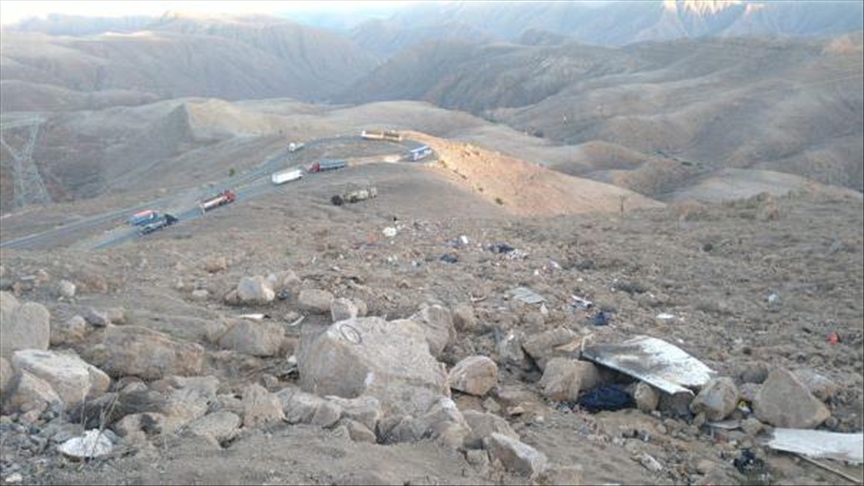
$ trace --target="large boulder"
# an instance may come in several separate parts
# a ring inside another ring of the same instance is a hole
[[[497,385],[498,375],[498,368],[494,361],[485,356],[470,356],[458,362],[450,372],[448,380],[450,388],[469,394],[477,396],[483,396],[490,390]]]
[[[704,412],[706,420],[715,421],[719,421],[724,419],[735,410],[739,397],[739,393],[732,379],[728,377],[719,377],[709,381],[695,397],[690,405],[690,410],[697,415]]]
[[[450,396],[444,365],[436,361],[429,352],[424,332],[411,320],[386,321],[378,317],[367,317],[333,324],[320,333],[304,332],[297,355],[301,386],[304,390],[320,395],[332,395],[351,398],[367,395],[377,398],[386,412],[417,416],[426,412],[441,396]]]
[[[270,281],[266,278],[262,276],[257,276],[253,277],[243,277],[238,284],[236,290],[236,297],[241,303],[258,304],[264,304],[273,301],[275,297],[275,292]]]
[[[244,319],[238,319],[229,322],[230,328],[217,340],[220,347],[234,350],[241,353],[262,357],[273,356],[278,353],[284,337],[284,329],[276,323],[265,321],[254,322]]]
[[[377,398],[370,396],[361,396],[356,398],[348,399],[328,395],[327,400],[337,404],[343,411],[343,418],[351,420],[360,423],[372,431],[376,430],[377,425],[383,415],[380,402]]]
[[[217,443],[222,443],[235,437],[239,430],[241,423],[241,419],[237,414],[227,411],[220,411],[206,415],[188,424],[186,429],[190,434],[211,439]]]
[[[776,427],[809,429],[818,426],[830,416],[830,412],[821,401],[812,395],[806,386],[788,370],[779,368],[770,372],[766,380],[757,394],[753,402],[754,413],[759,420]]]
[[[522,348],[535,362],[540,369],[544,371],[548,361],[554,357],[574,357],[578,352],[573,350],[572,345],[580,336],[569,329],[563,327],[559,327],[530,337],[522,344]]]
[[[6,292],[0,292],[0,340],[0,356],[10,358],[15,351],[23,349],[36,349],[43,350],[48,349],[50,341],[50,313],[45,307],[38,303],[28,302],[20,305],[13,295]]]
[[[15,352],[11,361],[13,368],[20,370],[24,370],[42,379],[50,384],[67,406],[74,406],[88,398],[99,396],[107,391],[111,382],[110,378],[102,371],[73,354],[60,354],[52,351],[34,350],[21,350]]]
[[[332,301],[330,309],[332,321],[337,322],[354,318],[358,316],[358,308],[351,300],[344,298],[340,298]]]
[[[498,433],[493,433],[484,440],[484,445],[492,461],[498,461],[509,471],[515,472],[531,478],[535,477],[545,472],[548,462],[546,456],[532,447],[518,440],[506,435]]]
[[[593,388],[599,384],[600,380],[599,372],[594,364],[586,361],[579,361],[566,358],[557,357],[549,360],[546,364],[544,372],[539,383],[543,395],[554,401],[572,401],[577,399],[580,392]]]
[[[456,332],[450,312],[447,308],[439,305],[423,305],[418,312],[408,319],[418,324],[423,331],[426,337],[430,352],[435,358],[440,357],[444,349],[456,339]]]
[[[793,371],[796,378],[808,388],[808,389],[815,397],[824,402],[834,397],[840,389],[839,385],[829,378],[809,368],[803,368]]]
[[[25,413],[33,411],[41,412],[51,405],[62,404],[62,400],[50,384],[26,371],[18,371],[10,382],[3,403],[3,414],[9,414],[17,412]]]
[[[89,349],[84,357],[113,377],[136,376],[146,380],[155,380],[170,375],[201,375],[204,361],[204,350],[199,344],[179,342],[162,333],[138,326],[126,326],[122,327],[109,327],[105,330],[102,343]]]
[[[479,448],[483,446],[483,441],[494,433],[498,433],[519,440],[519,436],[509,425],[504,419],[494,414],[479,412],[472,410],[468,410],[462,413],[465,420],[470,428],[471,432],[465,439],[464,443],[465,447],[472,448]]]

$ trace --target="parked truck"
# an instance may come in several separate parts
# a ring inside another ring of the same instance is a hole
[[[290,142],[288,146],[288,151],[291,152],[295,152],[305,147],[305,143],[299,142]]]
[[[278,185],[297,180],[301,179],[303,176],[303,171],[300,169],[286,169],[272,174],[271,179],[272,183]]]
[[[129,217],[127,221],[129,225],[136,226],[142,226],[149,223],[154,221],[159,218],[160,214],[157,210],[147,209],[138,212]]]
[[[139,229],[139,232],[142,236],[148,234],[177,223],[179,219],[172,215],[167,213],[159,215],[154,221],[144,225]]]
[[[424,144],[423,146],[410,150],[408,154],[408,159],[412,161],[417,161],[427,157],[433,153],[430,147]]]
[[[230,189],[228,189],[216,195],[200,202],[199,207],[203,213],[215,208],[221,206],[234,202],[236,199],[236,192]]]
[[[373,140],[402,141],[402,136],[399,132],[392,130],[368,130],[370,131],[364,130],[361,133],[361,137],[365,139]]]
[[[343,168],[347,166],[347,161],[343,160],[321,160],[323,161],[316,162],[309,166],[307,170],[310,173],[315,173],[327,171],[336,170]]]

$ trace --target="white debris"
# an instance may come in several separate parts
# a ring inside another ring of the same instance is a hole
[[[768,447],[777,450],[802,454],[815,459],[824,458],[844,461],[856,464],[864,463],[864,433],[838,433],[818,430],[775,428],[773,434],[773,438],[767,443]]]
[[[85,432],[83,436],[70,439],[58,446],[58,450],[63,454],[69,457],[77,459],[88,459],[103,456],[111,453],[113,446],[109,438],[96,428]]]
[[[396,236],[398,231],[395,227],[385,227],[382,231],[383,235],[389,238],[392,238]]]

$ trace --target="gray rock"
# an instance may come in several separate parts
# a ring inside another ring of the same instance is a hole
[[[456,340],[456,332],[451,315],[448,309],[439,305],[423,305],[418,312],[408,319],[418,324],[425,334],[430,353],[436,358],[440,357],[444,349]]]
[[[663,413],[677,417],[688,417],[691,415],[689,407],[694,397],[689,393],[683,393],[669,394],[661,391],[660,396],[660,400],[658,404],[658,409]]]
[[[74,406],[88,398],[96,397],[107,391],[111,382],[110,378],[102,371],[74,355],[60,354],[52,351],[34,350],[21,350],[15,352],[11,360],[13,368],[26,371],[35,376],[39,377],[50,385],[67,406]]]
[[[161,409],[162,414],[164,418],[159,425],[162,433],[168,433],[176,431],[182,427],[204,416],[207,412],[209,408],[209,404],[215,397],[196,389],[188,388],[183,388],[170,391]]]
[[[660,399],[659,392],[650,385],[640,381],[637,385],[634,394],[634,399],[638,409],[644,413],[650,413],[656,410]]]
[[[468,410],[463,412],[463,416],[471,431],[465,438],[464,443],[465,447],[470,448],[479,448],[483,446],[483,440],[488,437],[493,433],[497,433],[505,435],[514,439],[519,440],[519,436],[509,425],[504,419],[494,414],[478,412],[473,410]]]
[[[306,333],[302,335],[297,355],[301,386],[304,390],[320,395],[332,395],[349,398],[365,395],[373,396],[380,401],[385,412],[407,415],[419,415],[425,413],[441,396],[450,396],[443,364],[437,362],[430,354],[423,331],[413,322],[408,320],[386,321],[377,317],[365,317],[350,321],[350,325],[345,321],[331,325],[320,333]]]
[[[769,364],[763,361],[755,361],[757,362],[748,363],[745,368],[741,371],[740,376],[742,383],[749,383],[760,384],[764,382],[770,372],[770,368]]]
[[[543,473],[548,465],[546,456],[532,447],[514,438],[498,433],[493,433],[483,441],[492,461],[500,461],[506,470],[514,472],[533,478]]]
[[[330,310],[333,323],[354,318],[358,316],[358,308],[348,299],[344,298],[334,299],[331,305]]]
[[[102,344],[87,349],[84,358],[114,377],[135,376],[147,380],[155,380],[170,375],[199,375],[203,372],[204,350],[199,344],[178,342],[164,334],[145,328],[137,326],[112,327],[106,328]]]
[[[219,411],[197,419],[188,424],[186,429],[190,434],[212,438],[218,443],[222,443],[235,437],[239,430],[241,423],[241,419],[237,414],[227,411]]]
[[[104,456],[110,454],[113,449],[113,445],[106,432],[94,429],[86,432],[83,436],[70,439],[62,444],[58,446],[58,451],[68,457],[79,460],[84,459],[89,459]]]
[[[217,273],[228,269],[228,262],[225,256],[211,256],[204,261],[203,267],[206,272],[211,273]]]
[[[0,356],[0,402],[2,402],[2,397],[5,393],[10,382],[14,376],[14,372],[10,364],[6,358]]]
[[[571,466],[551,465],[539,479],[538,483],[545,485],[568,486],[578,486],[583,484],[584,473],[582,466]]]
[[[793,373],[797,379],[807,387],[807,388],[815,397],[824,402],[829,400],[836,395],[840,388],[837,383],[823,375],[816,372],[809,368],[804,368],[793,371]]]
[[[46,350],[50,342],[50,314],[45,307],[37,303],[29,302],[16,306],[17,301],[12,295],[5,292],[0,292],[0,315],[2,319],[0,323],[0,355],[9,359],[16,350],[31,349]]]
[[[809,429],[814,428],[826,420],[831,414],[822,402],[812,395],[805,385],[787,370],[779,368],[772,371],[754,399],[753,406],[756,417],[761,421],[776,427]]]
[[[208,299],[210,294],[208,290],[204,289],[197,289],[192,291],[191,295],[193,299],[200,300],[204,300]]]
[[[106,327],[110,325],[111,321],[107,313],[107,312],[95,309],[91,307],[85,313],[84,317],[87,322],[91,325],[95,327]]]
[[[311,424],[324,428],[328,428],[333,426],[341,419],[343,411],[341,407],[334,402],[324,401],[316,410],[311,420]]]
[[[482,396],[497,385],[498,375],[498,368],[494,361],[485,356],[470,356],[458,362],[452,369],[449,374],[448,381],[450,388],[456,390],[476,396]]]
[[[65,280],[60,280],[57,285],[57,291],[59,296],[68,299],[74,298],[76,292],[76,288],[75,284],[69,281]]]
[[[330,312],[331,305],[334,299],[333,295],[327,291],[315,289],[302,289],[299,294],[298,299],[298,304],[301,309],[307,312],[318,314],[326,314]]]
[[[75,315],[67,320],[53,323],[50,330],[50,344],[53,346],[64,344],[75,344],[83,341],[87,334],[88,328],[86,320],[81,315]]]
[[[488,471],[489,461],[488,453],[484,450],[471,449],[466,451],[465,452],[466,461],[470,464],[482,474]]]
[[[62,404],[62,400],[49,383],[25,371],[18,371],[8,385],[8,390],[3,405],[3,413],[8,414],[19,412],[24,413],[35,411],[40,413],[50,406]]]
[[[475,329],[477,325],[477,323],[473,307],[467,304],[458,304],[453,310],[453,320],[454,326],[457,332],[469,332]]]
[[[466,437],[470,434],[471,430],[466,420],[450,397],[442,397],[430,409],[427,413],[417,419],[423,430],[423,437],[428,436],[436,440],[439,444],[452,448],[457,448],[462,446]]]
[[[689,406],[692,413],[697,414],[704,413],[707,420],[712,421],[721,421],[731,414],[735,410],[739,397],[739,393],[732,379],[728,377],[718,377],[710,380],[695,397]]]
[[[752,437],[754,437],[760,433],[766,427],[760,421],[755,418],[751,416],[747,418],[741,422],[741,429],[747,434]]]
[[[265,321],[251,321],[244,319],[235,319],[228,322],[229,328],[218,340],[218,345],[223,348],[254,356],[266,357],[276,355],[279,351],[284,335],[284,328],[277,323]]]
[[[548,331],[532,336],[525,341],[522,347],[527,354],[531,356],[541,370],[545,370],[546,364],[552,357],[575,357],[574,352],[565,350],[558,350],[557,347],[573,343],[579,336],[568,328],[560,327],[553,330]]]
[[[126,324],[126,310],[122,307],[111,307],[104,310],[105,314],[108,318],[111,324]]]
[[[412,443],[422,439],[427,429],[427,424],[410,416],[403,416],[396,426],[391,429],[383,442],[388,444],[401,443]]]
[[[592,363],[557,357],[548,360],[542,377],[539,383],[543,393],[547,398],[557,401],[569,401],[576,400],[580,392],[596,387],[600,381],[599,372]]]
[[[249,428],[282,421],[285,417],[283,410],[282,403],[279,397],[269,392],[264,388],[256,383],[248,386],[244,389],[242,402],[243,404],[243,426]]]
[[[352,441],[357,442],[376,443],[377,439],[375,433],[363,424],[353,420],[346,419],[342,421],[347,428]]]
[[[291,386],[283,389],[276,393],[287,421],[292,424],[303,423],[311,423],[313,417],[318,409],[326,400],[316,395],[304,392],[295,386]]]
[[[250,304],[265,304],[274,300],[275,296],[275,292],[270,281],[261,275],[252,277],[243,277],[238,284],[236,290],[236,296],[240,302]]]
[[[741,398],[747,401],[752,403],[757,395],[759,391],[762,387],[762,384],[750,383],[743,383],[739,388],[739,393]]]
[[[362,396],[351,399],[345,399],[340,397],[328,396],[326,399],[338,405],[343,411],[344,418],[358,422],[362,424],[372,431],[376,430],[379,421],[383,415],[380,402],[377,398],[370,396]]]

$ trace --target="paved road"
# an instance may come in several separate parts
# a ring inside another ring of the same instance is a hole
[[[238,176],[224,179],[210,187],[189,189],[180,194],[171,195],[134,206],[95,215],[43,232],[0,243],[0,248],[26,249],[50,246],[79,234],[93,234],[110,221],[117,220],[124,221],[131,214],[144,209],[155,209],[172,214],[179,219],[177,224],[203,216],[196,202],[230,188],[236,191],[239,201],[251,199],[282,187],[273,185],[269,179],[271,174],[279,170],[298,166],[291,153],[282,150],[270,156],[251,170]],[[87,244],[86,248],[95,249],[109,248],[142,237],[136,228],[121,226],[104,232],[102,236]],[[336,143],[361,142],[366,140],[359,136],[335,136],[310,141],[305,144],[305,149]],[[396,143],[403,152],[423,145],[411,139]],[[423,161],[435,160],[434,152],[432,157]]]

